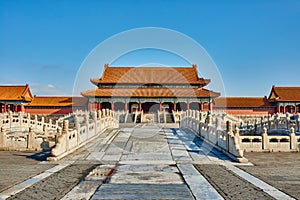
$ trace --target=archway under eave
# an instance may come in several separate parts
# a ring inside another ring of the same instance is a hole
[[[210,103],[208,102],[203,102],[202,104],[203,110],[201,111],[209,111],[210,109]]]
[[[131,114],[132,113],[136,111],[139,111],[139,103],[137,102],[129,102],[128,104],[128,108]]]
[[[176,110],[179,111],[186,111],[187,109],[187,103],[185,102],[177,102],[176,105]]]
[[[199,102],[191,102],[190,104],[190,108],[191,110],[195,110],[200,111],[200,106]]]
[[[102,102],[101,105],[102,109],[112,109],[112,106],[110,102]]]
[[[285,113],[285,106],[280,106],[280,110],[279,108],[280,112],[281,113]]]
[[[117,111],[121,111],[125,110],[125,103],[123,102],[115,102],[114,105],[114,110]]]
[[[174,111],[174,103],[172,102],[163,102],[162,105],[162,111],[165,111],[171,113],[172,111],[173,109]]]
[[[142,103],[142,109],[144,113],[158,113],[156,112],[160,110],[160,104],[156,102],[144,102],[146,103]]]

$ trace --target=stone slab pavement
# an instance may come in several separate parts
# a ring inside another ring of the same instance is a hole
[[[16,184],[35,176],[35,175],[39,174],[44,171],[55,166],[57,164],[49,163],[45,164],[41,163],[50,153],[27,152],[9,151],[0,151],[0,192],[1,192]]]
[[[278,152],[268,153],[258,153],[248,152],[244,154],[255,166],[239,166],[239,168],[247,172],[269,184],[297,199],[300,199],[300,153],[282,153]]]
[[[48,197],[48,199],[152,199],[231,199],[223,190],[230,193],[231,186],[221,183],[227,180],[233,175],[235,179],[241,180],[239,190],[245,196],[256,198],[250,191],[254,188],[260,188],[250,183],[239,175],[239,167],[244,167],[235,163],[212,147],[206,144],[192,133],[185,130],[166,128],[156,124],[141,124],[136,126],[107,131],[86,146],[57,162],[41,162],[34,160],[34,166],[38,166],[36,171],[31,171],[29,176],[13,181],[4,188],[0,195],[0,199],[6,199],[8,194],[12,194],[12,198],[24,199],[28,196],[32,196],[37,199]],[[276,195],[269,194],[264,191],[260,194],[267,196],[271,199],[282,197],[293,198],[274,188]],[[201,167],[207,165],[219,172],[218,179],[209,178],[210,167]],[[30,180],[33,184],[21,190],[22,181],[33,176]],[[47,187],[51,188],[50,193],[59,190],[59,194],[50,196]],[[7,160],[5,166],[14,160],[13,156]],[[13,193],[8,193],[16,186],[20,187]],[[17,174],[11,176],[13,180],[20,172],[15,170]],[[46,166],[44,170],[39,165]],[[40,179],[35,179],[37,173]],[[55,167],[60,169],[56,171]]]

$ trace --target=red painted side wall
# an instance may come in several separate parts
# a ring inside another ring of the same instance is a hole
[[[238,115],[264,115],[273,114],[277,112],[274,110],[261,110],[245,109],[225,109],[225,110],[214,109],[214,111],[220,111],[225,112],[229,114]]]
[[[68,114],[73,112],[72,108],[52,108],[54,109],[48,108],[25,108],[25,112],[27,113],[34,114],[42,114],[46,115],[55,114]]]

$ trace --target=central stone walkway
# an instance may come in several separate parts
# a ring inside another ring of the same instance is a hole
[[[208,156],[198,147],[194,143],[192,147],[188,141],[194,138],[184,138],[183,133],[177,130],[167,129],[162,128],[156,125],[146,125],[141,127],[127,128],[122,128],[109,145],[102,151],[98,152],[92,151],[86,160],[98,160],[102,163],[101,167],[105,169],[105,166],[113,171],[106,183],[101,185],[91,199],[193,199],[197,198],[216,199],[223,199],[216,191],[202,176],[193,166],[193,162],[212,162]],[[201,185],[201,190],[193,185]],[[190,155],[193,155],[193,159]]]
[[[233,162],[227,157],[201,140],[188,130],[164,128],[155,124],[141,124],[133,127],[125,127],[105,132],[83,148],[55,163],[50,163],[58,165],[33,178],[23,182],[1,193],[0,197],[12,199],[30,199],[34,198],[47,199],[151,199],[231,199],[255,197],[265,199],[274,199],[268,193],[272,194],[278,199],[292,199],[273,188],[268,186],[266,188],[267,193],[249,182],[260,182],[235,167]],[[250,181],[246,180],[240,176],[247,177]]]

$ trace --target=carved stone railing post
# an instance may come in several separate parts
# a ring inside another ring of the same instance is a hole
[[[298,113],[297,116],[297,122],[296,120],[297,128],[298,133],[300,130],[300,113]]]
[[[65,135],[66,141],[66,149],[68,152],[69,148],[69,139],[68,135],[69,129],[69,124],[68,120],[64,120],[63,123],[63,125],[62,134]]]
[[[29,132],[27,138],[27,148],[29,149],[33,149],[33,145],[34,137],[33,128],[31,127],[29,127]]]
[[[12,113],[10,110],[9,115],[9,127],[11,131],[12,127],[12,123],[13,119],[11,118],[13,118]]]
[[[200,117],[200,112],[198,110],[196,113],[196,120],[200,121],[201,120]]]
[[[278,116],[278,112],[276,115],[275,113],[274,119],[274,123],[275,127],[273,128],[278,129],[278,125],[279,121]]]
[[[86,111],[85,114],[84,118],[85,116],[85,124],[87,137],[88,139],[90,134],[89,133],[89,111]]]
[[[51,129],[53,124],[52,122],[52,119],[49,119],[49,124]]]
[[[286,120],[285,118],[286,122],[286,129],[289,129],[289,115],[290,114],[286,113]]]
[[[18,115],[20,127],[24,126],[23,125],[23,113],[21,112],[19,112]]]
[[[5,134],[4,129],[5,128],[1,127],[0,132],[0,146],[1,148],[5,148],[6,146],[6,139],[7,141],[6,136],[6,132]]]
[[[29,128],[31,120],[31,116],[30,113],[27,113],[27,125]]]
[[[97,114],[98,119],[101,119],[102,116],[101,111],[100,109],[99,111],[98,109]]]
[[[206,117],[205,123],[208,125],[212,123],[212,119],[211,114],[208,114]]]
[[[75,128],[79,134],[80,129],[80,125],[78,116],[76,114],[74,117],[74,122]]]
[[[267,132],[267,128],[263,128],[262,135],[262,149],[265,150],[269,149],[269,140]]]
[[[263,117],[261,117],[260,120],[260,130],[258,131],[262,132],[263,126],[264,128]],[[268,119],[268,125],[270,128],[269,120],[269,116]]]
[[[234,131],[234,142],[235,148],[238,154],[237,156],[240,158],[243,158],[243,152],[240,147],[240,143],[241,139],[240,141],[239,129],[237,126]]]
[[[232,126],[232,125],[231,121],[226,121],[226,130],[227,134],[226,139],[226,149],[229,153],[230,145],[230,141],[229,141],[231,136],[233,135]]]
[[[226,121],[226,132],[230,135],[232,135],[232,125],[231,121]]]
[[[203,112],[201,110],[200,114],[199,118],[200,116],[200,121],[203,122],[202,119],[203,121]]]
[[[258,132],[257,131],[257,119],[255,119],[254,126],[254,133]]]
[[[45,121],[44,117],[41,117],[41,126],[43,129],[45,122]]]
[[[38,118],[36,114],[34,117],[34,128],[37,129],[38,122]]]
[[[61,127],[57,127],[57,132],[55,136],[54,135],[55,139],[55,145],[56,145],[58,141],[58,137],[62,135],[62,128]]]
[[[216,128],[217,130],[221,129],[221,119],[220,118],[216,118]]]
[[[74,123],[77,136],[77,143],[78,145],[81,141],[80,128],[80,124],[79,119],[76,113],[74,116]]]
[[[62,134],[62,128],[61,127],[57,127],[57,136],[61,136]]]
[[[43,132],[46,136],[47,135],[49,134],[49,130],[47,126],[46,125],[45,123],[43,126]]]
[[[298,148],[298,143],[295,133],[295,129],[292,127],[290,130],[290,149],[293,150],[298,150],[296,151],[300,150]]]

